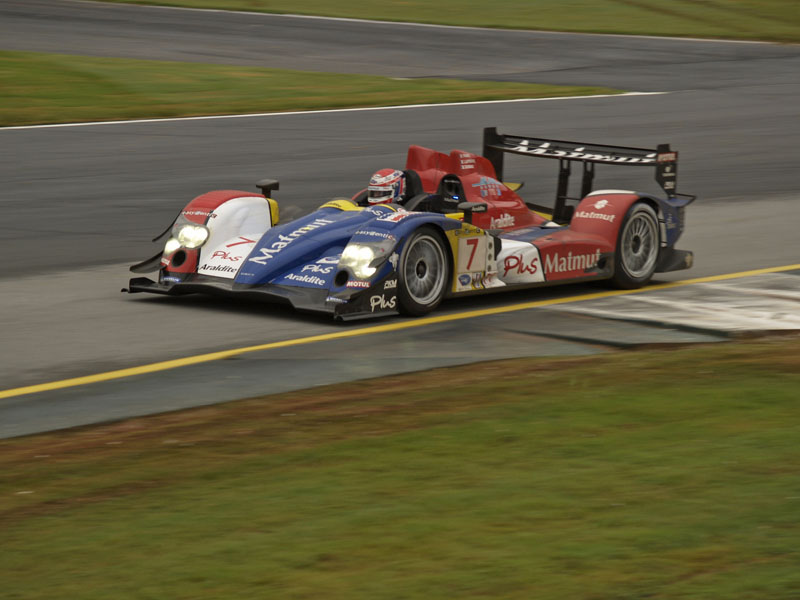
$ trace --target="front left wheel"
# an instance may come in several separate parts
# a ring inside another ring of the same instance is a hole
[[[424,226],[415,231],[406,243],[398,264],[398,293],[399,309],[401,313],[413,316],[421,316],[433,310],[444,299],[450,279],[449,257],[442,237],[435,228]]]

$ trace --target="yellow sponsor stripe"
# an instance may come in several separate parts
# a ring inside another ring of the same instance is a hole
[[[349,199],[345,198],[334,198],[334,199],[325,203],[319,207],[320,209],[329,207],[334,208],[343,211],[361,211],[364,209],[357,205]],[[387,207],[393,210],[396,210],[392,207]]]
[[[409,329],[434,324],[457,321],[472,318],[513,312],[535,308],[685,286],[786,271],[800,270],[800,264],[788,265],[658,284],[634,290],[611,290],[562,298],[528,302],[517,304],[407,320],[392,323],[267,343],[175,359],[85,376],[16,388],[0,391],[0,399],[79,386],[152,373],[224,359],[248,353],[327,341]]]

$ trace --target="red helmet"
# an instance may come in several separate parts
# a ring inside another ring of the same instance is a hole
[[[371,204],[381,204],[395,202],[399,202],[403,197],[405,190],[405,176],[403,171],[386,168],[378,171],[371,177],[368,188],[368,202]]]

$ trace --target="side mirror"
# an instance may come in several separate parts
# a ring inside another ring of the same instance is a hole
[[[271,197],[271,191],[279,189],[279,181],[274,179],[262,179],[256,183],[256,187],[262,190],[262,194],[266,197]]]
[[[463,202],[458,204],[457,208],[464,212],[464,221],[471,224],[472,222],[472,213],[483,213],[487,212],[488,208],[487,204],[483,202]]]

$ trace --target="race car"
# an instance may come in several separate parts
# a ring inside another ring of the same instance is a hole
[[[482,155],[456,149],[447,154],[416,145],[409,147],[404,173],[408,186],[404,202],[370,205],[365,192],[325,202],[314,213],[280,224],[278,204],[270,195],[280,187],[277,180],[268,179],[257,182],[262,194],[231,190],[213,191],[194,198],[161,237],[168,236],[162,252],[130,268],[134,273],[157,271],[157,281],[142,277],[132,278],[126,291],[176,295],[201,293],[260,298],[290,304],[300,311],[324,312],[342,320],[399,313],[416,317],[431,312],[446,298],[568,283],[607,280],[619,288],[633,289],[648,284],[654,273],[690,268],[694,255],[674,247],[684,228],[684,209],[695,197],[677,193],[677,153],[664,144],[652,149],[579,143],[541,138],[499,134],[495,128],[484,129]],[[518,193],[520,184],[503,183],[504,157],[509,153],[527,157],[559,160],[557,193],[553,207],[525,202]],[[624,190],[591,190],[597,164],[653,167],[664,197]],[[580,197],[567,196],[572,163],[583,164]]]

